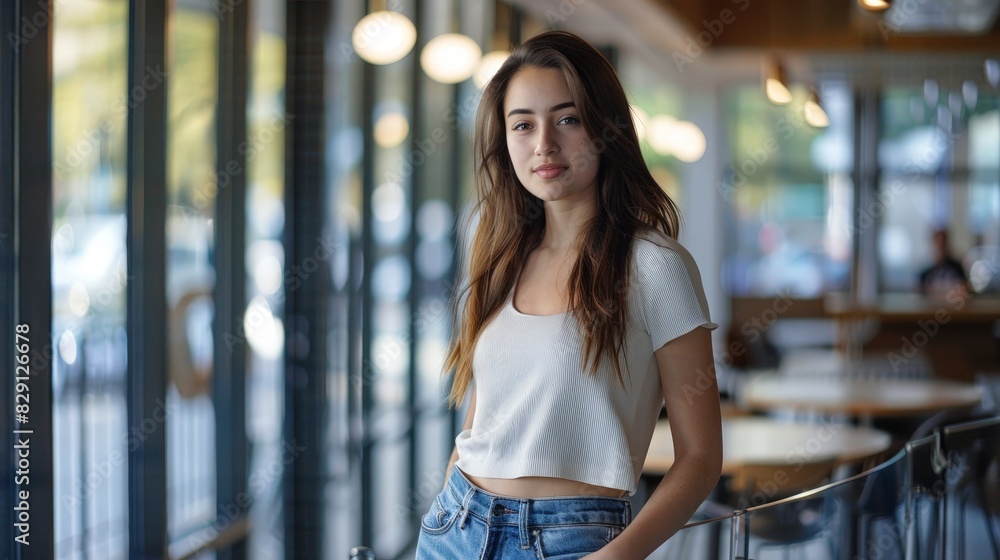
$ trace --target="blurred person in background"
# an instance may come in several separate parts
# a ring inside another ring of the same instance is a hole
[[[944,296],[956,290],[962,295],[968,294],[967,278],[962,264],[951,256],[949,247],[948,232],[943,229],[933,231],[932,238],[934,257],[934,261],[932,265],[926,268],[920,273],[919,282],[921,294],[929,296]]]

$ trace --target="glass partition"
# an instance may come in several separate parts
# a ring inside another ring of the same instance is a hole
[[[650,559],[671,560],[733,558],[731,538],[732,525],[736,520],[735,512],[717,504],[706,503],[696,513],[685,527],[679,531],[649,556]]]
[[[131,427],[127,423],[125,400],[126,344],[126,295],[128,281],[126,255],[126,119],[128,106],[145,98],[146,90],[126,91],[128,4],[90,0],[54,4],[52,79],[52,338],[52,401],[55,558],[98,557],[124,557],[127,550],[127,454],[133,442],[162,427],[159,421]],[[163,77],[151,73],[149,87],[159,87]]]
[[[216,123],[219,19],[214,3],[203,0],[179,3],[168,17],[168,96],[166,250],[166,282],[168,313],[167,459],[167,531],[171,544],[190,539],[203,544],[214,536],[209,526],[216,516],[215,418],[211,394],[214,354],[212,328],[214,309],[212,295],[215,284],[215,241],[213,221],[219,189],[228,186],[228,179],[216,175]]]

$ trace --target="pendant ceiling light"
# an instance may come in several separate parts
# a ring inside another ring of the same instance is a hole
[[[481,89],[488,83],[500,68],[510,55],[510,52],[505,50],[497,50],[484,54],[472,79],[476,86]]]
[[[459,12],[461,3],[456,0],[452,7],[452,28],[455,32],[442,34],[430,40],[423,48],[420,58],[421,66],[426,74],[434,80],[446,84],[454,84],[459,83],[473,76],[479,66],[482,56],[482,52],[477,42],[471,38],[459,32],[461,19]]]
[[[868,11],[879,12],[887,10],[891,4],[890,0],[858,0],[858,3],[861,8]]]
[[[411,20],[401,13],[387,10],[384,1],[379,8],[361,19],[356,25],[352,33],[352,45],[356,53],[363,59],[372,64],[381,65],[391,64],[405,57],[412,49],[416,41],[416,29]],[[375,2],[372,8],[376,8]]]
[[[765,94],[770,101],[775,104],[782,105],[789,104],[792,100],[792,96],[788,88],[783,67],[776,60],[765,62],[764,81],[764,86]]]
[[[830,123],[829,118],[822,106],[817,92],[813,90],[806,101],[803,109],[806,122],[813,127],[820,128],[828,127]]]
[[[436,81],[447,84],[459,83],[471,77],[478,67],[482,54],[480,48],[476,42],[468,36],[458,33],[447,33],[436,37],[427,43],[421,54],[421,66],[428,75]]]
[[[476,86],[481,89],[488,83],[510,55],[509,47],[511,43],[510,39],[512,27],[515,23],[509,5],[501,1],[495,1],[493,33],[492,38],[492,50],[483,55],[473,76],[473,80]]]

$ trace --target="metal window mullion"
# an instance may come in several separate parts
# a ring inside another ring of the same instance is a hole
[[[310,558],[324,556],[326,476],[327,376],[326,344],[329,291],[329,253],[334,250],[324,236],[324,220],[326,209],[325,86],[326,74],[325,41],[332,5],[329,0],[316,1],[296,1],[287,3],[286,112],[289,123],[286,129],[285,248],[286,335],[284,444],[296,446],[292,459],[284,462],[284,548],[286,558]],[[316,266],[304,266],[311,259]],[[318,260],[317,251],[326,257]]]
[[[162,0],[131,0],[129,6],[128,90],[145,89],[142,103],[129,103],[127,117],[127,227],[126,242],[129,282],[127,286],[127,420],[129,426],[140,426],[145,418],[152,418],[165,399],[166,377],[165,367],[166,321],[165,264],[166,160],[166,95],[169,78],[165,73],[167,3]],[[166,425],[131,443],[128,450],[128,492],[129,558],[163,558],[167,553],[166,500]],[[143,80],[148,70],[164,73],[164,83],[154,88],[143,88]]]
[[[15,200],[14,187],[14,143],[15,139],[14,118],[15,76],[13,43],[3,40],[0,44],[0,340],[7,341],[14,339],[15,283],[13,242],[15,238],[14,233]],[[12,459],[0,461],[0,504],[12,504],[15,493],[14,478],[15,465]],[[16,2],[5,2],[0,5],[0,29],[4,38],[17,31]],[[13,448],[13,419],[10,414],[0,414],[0,443],[5,451]],[[0,386],[0,403],[12,403],[14,398],[14,384],[4,381]],[[0,344],[0,363],[13,365],[15,357],[12,344]],[[14,522],[13,510],[3,506],[0,510],[0,527],[12,527]],[[14,541],[10,539],[0,543],[0,557],[15,556]]]
[[[422,177],[420,170],[414,169],[410,176],[411,201],[410,208],[410,233],[407,240],[407,258],[410,265],[410,290],[408,296],[410,309],[409,330],[409,361],[407,403],[410,422],[408,444],[408,458],[407,487],[409,496],[419,496],[417,470],[418,462],[417,451],[420,447],[420,430],[415,428],[420,419],[417,404],[418,378],[418,355],[419,339],[422,335],[417,328],[417,318],[420,310],[421,296],[424,281],[418,271],[416,249],[418,238],[418,214],[423,195]],[[411,141],[408,146],[411,153],[415,148],[415,141],[423,132],[423,75],[420,65],[418,53],[422,51],[422,0],[414,0],[414,25],[417,31],[417,40],[415,44],[421,47],[411,56],[411,86],[410,99]],[[407,521],[416,533],[418,518],[417,507],[409,507]]]
[[[213,327],[213,406],[215,413],[215,440],[217,523],[224,527],[235,526],[247,518],[249,505],[247,461],[248,446],[246,428],[246,336],[242,324],[242,314],[246,304],[246,277],[245,273],[247,142],[248,29],[249,5],[245,1],[229,5],[219,5],[217,124],[216,128],[218,193],[215,206],[216,281],[213,295],[215,312]],[[219,560],[238,560],[247,557],[247,541],[240,537],[233,545],[216,553]]]
[[[362,269],[361,294],[361,365],[362,369],[360,409],[363,441],[371,432],[371,415],[374,402],[372,385],[375,378],[368,369],[373,367],[371,345],[373,338],[373,327],[372,323],[373,309],[371,282],[374,260],[374,247],[372,229],[372,195],[375,187],[374,142],[373,122],[375,87],[375,67],[370,63],[362,60],[362,108],[361,112],[363,144],[362,163],[362,224],[361,247]],[[361,446],[360,474],[361,478],[361,539],[364,544],[374,544],[373,477],[373,446],[365,444]]]
[[[14,35],[4,35],[11,40],[5,48],[13,48],[14,107],[12,148],[14,152],[13,197],[13,237],[6,239],[13,251],[13,316],[8,328],[27,324],[30,348],[28,406],[28,423],[15,423],[4,434],[4,438],[13,435],[9,456],[14,459],[13,439],[21,440],[22,435],[28,439],[28,473],[21,472],[21,465],[17,463],[14,476],[28,476],[27,484],[11,487],[18,499],[3,505],[8,509],[20,502],[20,492],[27,492],[29,511],[29,546],[13,543],[13,558],[50,557],[54,555],[53,509],[52,398],[51,386],[52,356],[55,352],[52,335],[51,244],[52,212],[52,178],[51,163],[52,49],[51,0],[23,0],[17,3],[13,17]],[[14,345],[14,333],[9,332],[1,344],[9,347]],[[3,530],[12,541],[19,533],[7,525]],[[0,405],[13,413],[13,398]],[[33,36],[26,35],[31,23],[36,32]],[[32,430],[27,434],[12,434],[13,430]],[[4,480],[4,484],[13,484],[12,477]]]

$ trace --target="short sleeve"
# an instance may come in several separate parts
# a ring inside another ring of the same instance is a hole
[[[709,310],[699,271],[693,258],[687,250],[675,240],[661,234],[654,234],[650,239],[638,238],[633,258],[635,265],[636,278],[646,330],[650,336],[653,350],[657,350],[670,341],[700,326],[713,330],[719,326],[710,320]]]

